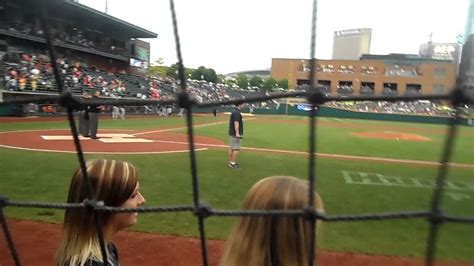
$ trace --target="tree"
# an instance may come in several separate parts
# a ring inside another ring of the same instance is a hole
[[[249,81],[249,83],[251,87],[255,87],[262,88],[263,83],[263,79],[259,76],[253,76]]]
[[[221,74],[218,74],[217,77],[217,79],[216,83],[224,83],[225,81],[225,76]]]
[[[262,89],[265,91],[271,91],[277,87],[278,86],[276,80],[274,78],[270,77],[269,77],[263,82]]]
[[[189,68],[185,68],[185,75],[186,79],[189,78],[193,77],[192,76],[192,73],[197,69]]]
[[[204,72],[204,77],[206,81],[215,83],[219,80],[218,79],[217,75],[214,69],[210,68],[206,68]]]
[[[243,74],[239,74],[236,79],[236,83],[239,87],[243,89],[247,89],[248,87],[248,78],[247,76]]]
[[[164,64],[164,60],[163,58],[159,58],[157,59],[152,63],[150,64],[153,66],[163,66]]]
[[[153,75],[165,76],[166,75],[169,68],[170,67],[164,66],[150,66],[149,71],[150,74]]]
[[[204,66],[200,66],[200,67],[193,71],[191,75],[191,78],[195,80],[202,80],[206,79],[204,77],[206,68]]]
[[[166,75],[169,77],[176,79],[178,79],[178,70],[179,68],[177,63],[173,64],[166,70]]]
[[[149,73],[152,75],[156,75],[165,76],[169,67],[165,66],[164,67],[164,63],[163,58],[160,58],[151,63],[149,70]]]
[[[236,81],[233,79],[227,79],[223,82],[228,86],[232,86],[231,87],[235,84],[236,84]]]
[[[283,80],[279,80],[278,83],[277,81],[278,87],[283,89],[288,90],[289,86],[289,82],[288,79],[281,79]]]

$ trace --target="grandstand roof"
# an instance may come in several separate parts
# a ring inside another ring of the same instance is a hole
[[[82,12],[84,16],[92,16],[99,19],[109,21],[113,23],[114,25],[122,28],[127,31],[129,37],[138,38],[156,38],[158,35],[155,33],[132,24],[112,16],[102,12],[89,7],[76,2],[72,2],[71,0],[63,0],[66,4],[74,8],[74,12]]]

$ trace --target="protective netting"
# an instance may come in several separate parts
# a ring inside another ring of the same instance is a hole
[[[31,201],[27,202],[10,200],[4,196],[0,196],[0,222],[15,265],[21,265],[20,257],[18,253],[4,214],[4,208],[9,207],[38,208],[51,209],[85,208],[93,213],[98,231],[103,261],[107,261],[107,254],[103,236],[103,230],[99,216],[105,212],[136,212],[140,213],[151,212],[159,213],[168,212],[191,212],[196,216],[200,235],[202,259],[203,265],[208,265],[208,259],[205,230],[205,219],[212,216],[227,217],[286,216],[303,217],[312,223],[312,239],[308,248],[309,260],[307,265],[313,265],[316,257],[316,221],[321,220],[327,222],[350,221],[365,221],[403,219],[425,218],[430,225],[425,260],[427,265],[433,265],[435,257],[435,250],[440,224],[448,222],[455,223],[474,223],[474,217],[464,217],[447,215],[442,211],[441,206],[448,167],[457,130],[457,125],[459,121],[459,106],[474,102],[464,88],[455,88],[452,93],[441,95],[391,96],[379,96],[375,95],[363,96],[326,96],[318,86],[314,86],[315,76],[315,52],[317,0],[313,0],[310,55],[311,61],[310,82],[313,86],[308,90],[245,98],[243,102],[247,103],[292,97],[305,97],[311,105],[309,116],[308,178],[309,184],[308,207],[298,210],[222,210],[214,208],[201,202],[199,183],[198,166],[196,162],[195,147],[193,128],[193,107],[207,107],[234,104],[242,101],[242,99],[197,103],[186,90],[186,82],[178,32],[178,25],[173,0],[170,0],[170,5],[178,60],[180,89],[176,94],[175,100],[140,100],[118,99],[93,99],[85,101],[69,92],[65,88],[56,63],[56,54],[49,30],[47,16],[44,1],[38,1],[41,19],[54,72],[55,78],[60,94],[55,96],[32,95],[21,99],[2,101],[0,105],[16,103],[39,103],[43,102],[58,103],[67,109],[67,115],[80,166],[82,173],[88,184],[90,198],[82,203],[78,204],[59,204]],[[420,100],[440,100],[449,101],[455,109],[454,115],[450,118],[443,150],[436,179],[436,184],[431,201],[430,210],[424,210],[356,215],[334,215],[318,212],[314,205],[314,192],[317,175],[316,152],[316,134],[318,106],[330,101],[417,101]],[[74,118],[74,111],[81,107],[100,104],[109,105],[123,105],[176,104],[181,108],[186,108],[186,122],[189,144],[190,168],[192,181],[193,205],[128,208],[104,206],[103,202],[95,200],[92,185],[86,170],[84,156],[82,148]]]

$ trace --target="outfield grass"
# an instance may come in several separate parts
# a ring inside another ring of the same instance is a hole
[[[405,178],[416,178],[423,181],[434,180],[437,173],[437,167],[379,163],[322,158],[317,160],[317,189],[323,198],[327,214],[356,214],[408,210],[428,210],[432,189],[405,187],[350,184],[345,181],[343,171],[374,173]],[[307,157],[260,152],[243,152],[239,161],[243,169],[235,171],[226,167],[226,150],[197,151],[198,170],[202,200],[216,208],[229,209],[239,208],[244,195],[254,183],[264,177],[272,175],[290,175],[302,178],[307,176]],[[73,154],[31,152],[0,148],[0,194],[16,200],[35,200],[64,203],[72,171],[77,167],[77,157]],[[353,222],[323,223],[318,240],[319,247],[330,250],[419,257],[424,256],[429,224],[423,219],[377,222]],[[351,131],[364,129],[337,128],[321,125],[318,129],[318,152],[427,160],[437,160],[440,155],[443,134],[429,132],[446,128],[442,126],[396,123],[383,123],[383,125],[428,129],[427,133],[416,133],[433,138],[433,142],[423,143],[361,139],[348,135]],[[139,168],[142,191],[148,201],[146,206],[192,204],[192,193],[188,154],[167,154],[163,155],[116,155],[112,156],[86,155],[86,158],[114,158],[133,162]],[[303,151],[307,150],[307,125],[297,123],[305,120],[301,117],[280,116],[246,121],[244,146]],[[437,258],[467,261],[474,261],[474,233],[472,226],[453,224],[442,224]],[[171,214],[142,214],[138,224],[132,230],[194,236],[198,235],[196,219],[191,214],[175,213]],[[132,129],[153,129],[172,126],[184,125],[183,119],[174,118],[170,119],[157,118],[153,119],[105,120],[101,121],[101,128]],[[447,191],[447,193],[457,193],[469,197],[458,200],[446,194],[443,198],[443,209],[449,214],[474,216],[474,191]],[[57,222],[61,221],[63,213],[57,210],[47,211],[37,209],[7,208],[7,217]],[[454,155],[455,162],[472,163],[474,158],[473,129],[464,127],[460,130],[464,135],[457,139]],[[225,240],[235,219],[213,217],[206,220],[207,236]],[[67,122],[48,122],[44,123],[5,123],[0,125],[0,131],[22,129],[67,128]],[[473,168],[449,168],[448,180],[474,184]],[[227,141],[226,130],[227,124],[223,123],[194,129],[197,134],[215,137]],[[357,123],[363,125],[382,125],[378,123],[357,120],[320,120],[341,123]],[[217,121],[212,117],[195,117],[195,123],[207,123]],[[297,122],[289,124],[272,123],[272,120],[283,122],[289,119]],[[218,120],[227,121],[224,116]]]
[[[421,124],[380,122],[367,121],[366,124],[373,126],[369,129],[359,128],[349,128],[328,126],[323,124],[317,127],[317,151],[323,153],[331,153],[353,155],[407,159],[432,160],[436,161],[440,159],[446,134],[444,132],[447,126],[438,126]],[[303,123],[295,123],[287,124],[283,122],[277,123],[268,119],[259,119],[248,121],[245,125],[245,135],[244,146],[290,150],[307,151],[309,140],[308,136],[309,128],[304,117],[290,117],[291,121],[298,121]],[[454,147],[452,161],[462,163],[474,163],[474,128],[461,126],[458,131],[460,136],[454,143]],[[421,142],[362,138],[350,135],[354,132],[373,132],[392,131],[418,134],[432,139],[433,141]],[[222,134],[227,128],[227,124],[215,125],[217,126],[197,128],[195,134],[210,136],[228,141],[228,137]],[[335,121],[342,126],[347,123],[361,123],[362,120],[337,119],[337,120],[322,118],[322,122]],[[399,128],[399,130],[387,130],[382,127]],[[403,130],[403,126],[410,129],[417,129],[423,132],[411,130]],[[288,121],[288,117],[282,116]],[[381,126],[378,130],[376,126]]]

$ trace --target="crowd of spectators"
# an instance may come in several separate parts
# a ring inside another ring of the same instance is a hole
[[[122,98],[120,97],[147,99],[173,99],[175,94],[179,87],[179,81],[166,77],[149,76],[144,78],[122,72],[116,73],[85,66],[81,63],[64,57],[58,57],[57,63],[66,87],[74,93],[78,95],[84,92],[100,92],[101,96],[105,97]],[[41,92],[57,92],[52,66],[48,56],[43,54],[27,53],[10,53],[3,56],[1,66],[4,85],[5,89],[10,91]],[[190,79],[187,82],[187,89],[198,102],[219,101],[256,96],[262,96],[264,92],[244,90],[235,86]],[[275,100],[248,104],[249,110],[274,108],[276,104]],[[156,110],[156,107],[149,107],[148,110]]]
[[[316,68],[317,73],[318,72],[327,73],[335,73],[335,67],[331,64],[325,65],[327,64],[318,64]],[[353,74],[357,71],[355,67],[352,65],[340,65],[337,70],[338,73],[345,74]],[[361,66],[360,73],[368,75],[373,75],[377,74],[375,67],[371,66]],[[303,65],[302,71],[306,72],[310,72],[310,68]]]
[[[362,66],[361,69],[361,73],[363,74],[372,75],[376,75],[377,73],[376,69],[372,66]]]
[[[91,49],[111,54],[120,55],[120,56],[129,57],[130,55],[125,48],[125,43],[120,42],[109,38],[103,38],[95,31],[84,29],[78,29],[74,27],[70,27],[66,30],[59,30],[52,25],[51,30],[52,37],[54,41],[61,43],[73,45]],[[0,23],[0,29],[6,30],[11,33],[15,33],[18,35],[23,35],[44,38],[44,31],[37,25],[31,24],[21,20],[17,20],[15,21],[5,21],[4,23]]]
[[[392,65],[394,66],[388,67],[385,70],[385,75],[388,76],[397,76],[410,77],[414,77],[418,76],[418,74],[417,70],[411,67],[403,67],[396,65]]]
[[[353,87],[354,86],[350,83],[345,83],[337,86],[337,93],[342,94],[352,94],[354,92]]]
[[[382,91],[382,95],[397,95],[398,93],[398,91],[396,86],[384,86],[383,90]]]
[[[333,102],[335,101],[325,103],[325,106],[342,109],[361,112],[387,113],[390,114],[408,114],[417,115],[440,116],[447,116],[453,114],[453,109],[448,105],[442,103],[419,100],[421,101],[407,102],[398,102],[376,101],[360,101],[356,102],[352,101],[338,102]],[[373,93],[373,88],[368,85],[361,86],[361,92],[365,91]],[[311,88],[307,85],[296,86],[296,90],[304,91]],[[467,107],[462,108],[463,112],[469,111],[471,117],[474,112],[474,108],[466,106]],[[328,95],[331,93],[325,93],[329,91],[329,86],[319,86],[323,93]],[[387,90],[391,89],[387,87]]]
[[[328,73],[334,73],[334,69],[333,65],[329,65],[321,64],[322,65],[318,65],[316,70],[319,72]]]
[[[35,55],[24,54],[15,56],[5,55],[5,61],[3,67],[4,77],[3,77],[6,89],[12,91],[18,90],[23,91],[29,90],[32,91],[46,91],[51,90],[55,86],[53,76],[52,68],[48,58],[40,55]]]
[[[56,60],[64,80],[65,86],[78,95],[84,92],[94,92],[99,91],[101,96],[118,98],[122,97],[146,99],[173,99],[175,94],[180,87],[179,81],[171,78],[150,76],[143,78],[122,72],[118,73],[107,72],[93,68],[86,68],[79,62],[75,62],[64,57],[60,57]],[[3,80],[6,90],[15,91],[48,92],[57,92],[56,86],[51,64],[48,57],[44,54],[23,53],[19,54],[7,54],[3,56],[1,68],[3,75]],[[449,107],[438,103],[423,101],[415,102],[330,102],[325,105],[355,111],[387,113],[433,115],[449,115],[452,111]],[[198,102],[223,101],[231,99],[242,99],[257,96],[264,96],[265,92],[245,90],[234,86],[217,83],[187,79],[187,89]],[[250,103],[246,106],[252,111],[256,109],[268,109],[277,108],[278,104],[276,101],[265,101],[263,102]],[[155,112],[169,117],[169,106],[146,106],[145,112]],[[353,85],[344,83],[338,86],[337,92],[341,94],[348,94],[353,93]],[[364,84],[361,88],[361,93],[373,93],[373,87]],[[382,94],[391,94],[396,93],[396,89],[386,86]],[[322,86],[323,93],[330,94],[329,86]],[[297,90],[305,90],[310,88],[306,85],[296,87]]]
[[[223,101],[231,99],[244,99],[250,97],[262,96],[266,94],[260,91],[253,91],[239,88],[237,85],[227,85],[220,83],[215,83],[209,82],[202,80],[197,80],[187,79],[187,89],[190,94],[195,98],[197,102],[210,102]],[[246,105],[250,110],[261,109],[269,109],[273,108],[277,105],[276,101],[271,100],[269,101],[249,103]],[[179,87],[179,82],[175,80],[175,87]]]
[[[352,65],[344,66],[346,65],[342,65],[340,66],[339,67],[338,71],[339,73],[348,74],[353,74],[354,72],[354,67]]]
[[[367,85],[361,85],[360,95],[361,94],[374,94],[374,86],[372,85],[373,86]]]
[[[396,114],[411,114],[433,116],[443,116],[452,115],[453,109],[446,105],[439,103],[427,101],[400,102],[374,101],[368,101],[354,102],[350,101],[348,102],[329,102],[325,104],[328,106],[343,109],[354,111],[365,112],[383,113]]]

